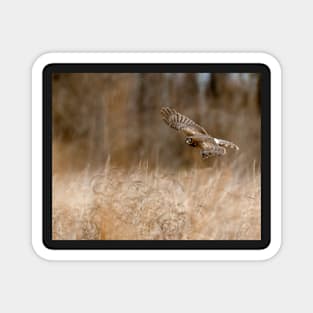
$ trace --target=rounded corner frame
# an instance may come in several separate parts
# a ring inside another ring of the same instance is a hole
[[[38,256],[46,260],[92,260],[97,261],[105,260],[112,261],[116,260],[173,261],[225,261],[229,260],[238,261],[268,260],[277,255],[280,250],[282,242],[282,223],[281,219],[282,207],[281,194],[282,190],[281,177],[281,162],[282,150],[281,146],[282,126],[281,79],[282,73],[281,66],[278,60],[270,54],[262,52],[200,52],[189,53],[165,52],[151,53],[147,52],[93,53],[62,53],[57,52],[41,54],[34,62],[32,68],[32,245],[33,249]],[[121,62],[136,63],[200,63],[257,63],[265,65],[269,69],[271,76],[270,86],[271,112],[271,212],[271,240],[266,248],[255,250],[120,250],[59,250],[48,248],[43,242],[42,195],[42,143],[43,133],[42,96],[43,71],[48,64],[59,63],[123,63]]]

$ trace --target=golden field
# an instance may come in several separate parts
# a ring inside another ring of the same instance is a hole
[[[260,175],[251,164],[246,173],[240,173],[231,167],[184,170],[176,172],[163,171],[157,168],[150,170],[147,164],[142,164],[135,168],[123,170],[112,167],[108,163],[100,173],[91,172],[87,169],[79,174],[57,175],[53,177],[54,186],[53,207],[53,239],[154,239],[195,239],[238,240],[260,239]]]

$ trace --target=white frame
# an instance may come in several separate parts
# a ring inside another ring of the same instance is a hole
[[[32,69],[32,243],[34,251],[41,257],[48,260],[152,260],[156,261],[163,260],[173,261],[178,260],[194,261],[213,260],[263,260],[271,258],[279,251],[281,244],[281,116],[281,69],[277,60],[271,55],[264,53],[162,53],[150,53],[48,53],[41,56],[34,63]],[[267,65],[271,72],[271,243],[266,249],[258,250],[52,250],[45,247],[42,240],[42,110],[42,71],[46,65],[53,63],[261,63]]]

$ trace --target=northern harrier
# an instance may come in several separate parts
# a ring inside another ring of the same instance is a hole
[[[226,148],[231,148],[239,151],[239,147],[233,143],[225,140],[215,138],[209,135],[205,129],[187,117],[179,113],[175,110],[171,108],[167,107],[162,107],[160,112],[163,120],[169,126],[177,131],[181,132],[185,137],[185,143],[193,147],[197,147],[201,149],[200,153],[202,158],[205,159],[212,156],[220,156],[226,154]]]

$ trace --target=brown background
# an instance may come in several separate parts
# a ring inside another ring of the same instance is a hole
[[[187,147],[179,134],[165,125],[160,117],[159,111],[162,106],[170,106],[191,118],[204,127],[211,135],[232,141],[240,146],[240,151],[236,156],[236,161],[242,163],[259,162],[260,146],[260,113],[259,78],[257,74],[125,74],[78,74],[55,74],[53,81],[53,164],[54,173],[65,170],[80,170],[86,167],[95,168],[102,167],[109,156],[113,165],[128,167],[146,160],[152,168],[156,165],[168,168],[187,168],[195,165],[200,167],[212,165],[212,162],[229,162],[234,159],[233,153],[217,161],[213,159],[202,162],[198,150]]]

